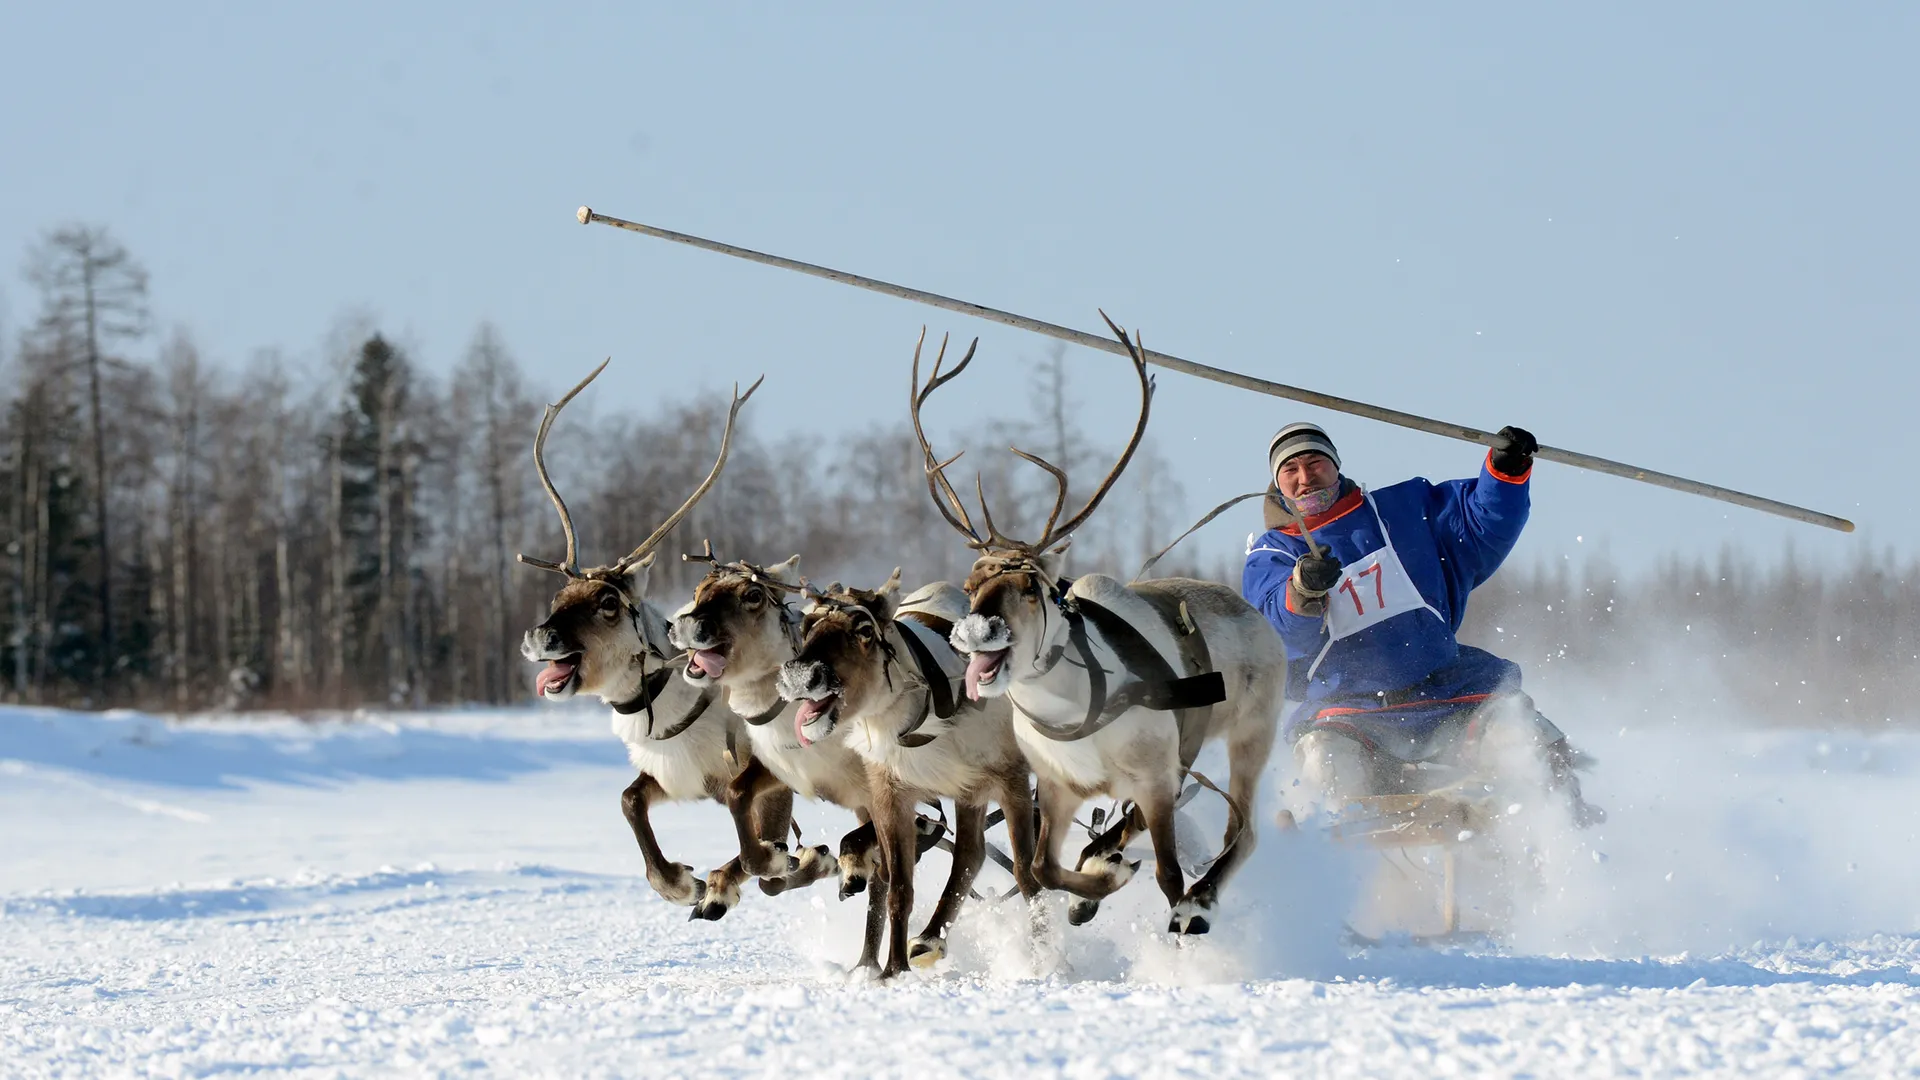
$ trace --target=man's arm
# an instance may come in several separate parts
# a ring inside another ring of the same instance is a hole
[[[1272,541],[1270,535],[1252,537],[1243,574],[1243,596],[1270,620],[1286,644],[1291,660],[1314,656],[1321,648],[1327,589],[1339,578],[1340,564],[1330,557],[1299,556]]]
[[[1515,546],[1530,514],[1530,477],[1537,440],[1522,428],[1506,427],[1499,432],[1500,442],[1488,453],[1478,477],[1435,486],[1433,496],[1438,503],[1433,514],[1434,532],[1445,556],[1466,577],[1462,583],[1470,590],[1490,577]]]

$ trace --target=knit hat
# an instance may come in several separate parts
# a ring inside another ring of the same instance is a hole
[[[1274,435],[1269,447],[1269,476],[1276,474],[1279,468],[1287,459],[1302,453],[1315,452],[1325,455],[1338,467],[1340,463],[1339,455],[1326,432],[1317,425],[1309,422],[1296,422],[1283,427]]]

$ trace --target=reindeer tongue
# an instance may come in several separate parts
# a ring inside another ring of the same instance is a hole
[[[555,659],[539,672],[536,681],[537,692],[543,695],[560,686],[564,685],[576,670],[576,664]]]
[[[717,679],[722,676],[728,664],[725,656],[717,650],[709,649],[695,650],[692,656],[692,663],[702,671],[708,677]]]
[[[1006,649],[992,652],[981,652],[973,654],[968,664],[964,678],[965,691],[969,700],[980,701],[979,684],[984,676],[990,675],[999,669],[1006,657]]]
[[[813,742],[805,733],[804,727],[826,712],[835,701],[833,697],[818,699],[803,699],[795,712],[795,730],[796,736],[803,747],[811,746]]]

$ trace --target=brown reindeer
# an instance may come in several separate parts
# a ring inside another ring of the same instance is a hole
[[[914,355],[912,411],[934,503],[979,555],[964,586],[972,609],[951,634],[955,649],[970,656],[964,686],[970,699],[1006,698],[1012,705],[1016,736],[1037,777],[1041,819],[1034,869],[1042,885],[1078,895],[1069,921],[1082,922],[1133,873],[1121,851],[1134,832],[1143,827],[1152,842],[1158,883],[1172,908],[1171,932],[1206,933],[1219,888],[1252,851],[1257,834],[1249,827],[1260,775],[1272,750],[1285,684],[1285,650],[1269,623],[1230,587],[1202,580],[1172,578],[1127,585],[1107,575],[1089,574],[1069,583],[1060,576],[1059,556],[1123,471],[1146,431],[1153,388],[1143,354],[1125,332],[1107,320],[1132,358],[1142,394],[1137,424],[1123,453],[1079,511],[1062,521],[1069,483],[1061,469],[1023,450],[1012,451],[1052,475],[1059,491],[1037,541],[1020,541],[998,531],[978,483],[984,530],[976,529],[944,469],[928,443],[920,417],[928,395],[963,372],[973,356],[978,339],[952,371],[942,375],[945,341],[924,390],[920,383],[920,347]],[[1190,890],[1175,854],[1174,813],[1182,784],[1203,742],[1223,738],[1230,759],[1229,823],[1221,854]],[[1069,871],[1059,862],[1073,814],[1084,799],[1102,794],[1129,801],[1129,810]]]
[[[742,757],[739,718],[717,700],[718,694],[679,677],[688,661],[669,642],[669,621],[645,597],[655,549],[713,485],[727,461],[737,412],[760,383],[733,397],[716,463],[693,494],[632,551],[611,565],[582,570],[578,564],[577,539],[569,512],[551,480],[544,459],[544,444],[557,414],[606,367],[604,363],[559,401],[547,408],[536,437],[534,459],[540,482],[558,511],[566,542],[565,562],[553,563],[520,554],[523,563],[564,574],[568,581],[554,596],[547,619],[524,634],[521,650],[528,660],[545,664],[535,682],[541,697],[560,701],[579,693],[598,696],[612,708],[612,730],[625,744],[639,776],[622,794],[621,806],[642,852],[649,884],[669,903],[697,907],[710,887],[735,888],[748,875],[763,875],[762,886],[769,893],[809,881],[811,869],[786,855],[780,845],[791,825],[791,794],[768,792],[747,804],[728,799]],[[650,808],[662,801],[728,800],[742,838],[741,854],[703,882],[689,865],[674,863],[662,852],[650,822]]]
[[[1010,705],[1002,700],[966,701],[957,692],[964,665],[946,642],[954,621],[964,616],[967,602],[959,589],[944,581],[922,588],[896,610],[899,570],[877,591],[835,588],[810,594],[799,654],[784,665],[779,681],[780,696],[799,705],[794,721],[798,732],[823,746],[831,736],[866,761],[867,801],[877,833],[883,871],[890,884],[887,901],[892,933],[883,978],[905,970],[909,963],[930,965],[945,954],[945,933],[985,859],[987,801],[998,801],[1008,824],[1016,883],[1029,900],[1039,889],[1030,869],[1035,845],[1028,766],[1015,741]],[[915,803],[949,797],[955,802],[954,872],[923,932],[910,942]]]
[[[851,810],[862,824],[841,841],[842,899],[866,889],[869,893],[867,928],[859,967],[876,968],[888,879],[875,865],[876,828],[869,810],[869,787],[864,760],[839,740],[813,741],[794,720],[799,707],[784,703],[776,687],[782,665],[793,658],[800,642],[800,618],[788,598],[799,591],[798,556],[774,567],[715,559],[710,542],[702,555],[685,557],[710,564],[710,571],[696,587],[693,601],[675,615],[671,636],[675,645],[688,651],[685,678],[694,685],[720,688],[732,709],[746,719],[744,726],[756,768],[737,777],[734,791],[751,803],[765,792],[786,789]],[[938,824],[924,817],[915,822],[916,852],[923,852],[939,839]],[[709,887],[702,905],[708,908],[729,903],[736,896]],[[825,848],[813,850],[808,857],[824,856]]]

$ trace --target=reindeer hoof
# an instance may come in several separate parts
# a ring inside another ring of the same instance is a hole
[[[759,878],[776,878],[790,876],[798,866],[798,860],[789,853],[785,844],[781,842],[762,843],[759,851],[749,860],[743,854],[743,864],[748,873]]]
[[[672,877],[648,875],[649,884],[665,901],[678,906],[696,905],[703,900],[706,890],[706,882],[693,874],[693,868],[684,864],[674,866],[675,873]]]
[[[809,885],[837,871],[837,863],[830,850],[824,844],[808,848],[803,848],[794,859],[793,867],[788,876],[794,885]]]
[[[1077,898],[1070,902],[1067,913],[1067,918],[1070,925],[1077,926],[1087,923],[1097,914],[1100,906],[1100,900]]]
[[[1081,873],[1106,879],[1111,883],[1108,891],[1116,891],[1127,883],[1142,865],[1140,860],[1128,862],[1122,853],[1116,851],[1083,859],[1078,869]]]
[[[690,914],[690,920],[717,921],[738,904],[740,897],[739,882],[733,879],[725,869],[713,871],[708,877]]]
[[[1194,936],[1207,934],[1210,930],[1209,909],[1189,899],[1183,899],[1179,904],[1175,905],[1169,925],[1169,932],[1176,935]]]
[[[943,959],[946,953],[945,943],[942,938],[915,938],[909,945],[908,960],[910,966],[923,969],[930,968]]]

